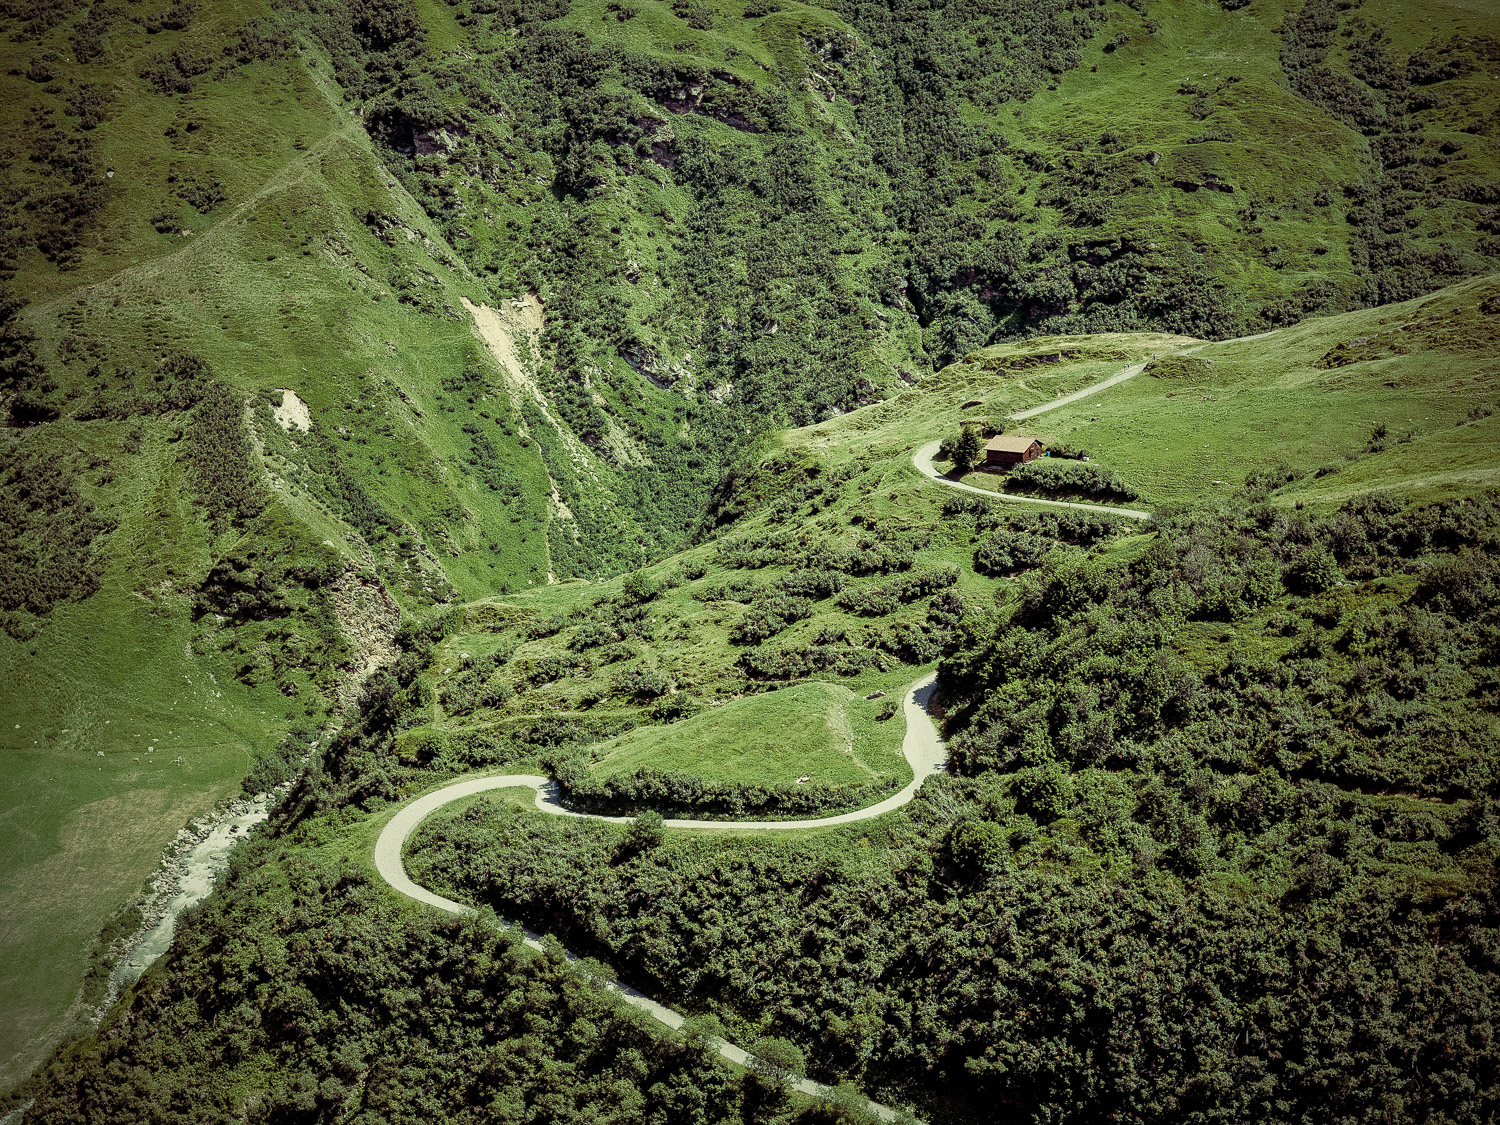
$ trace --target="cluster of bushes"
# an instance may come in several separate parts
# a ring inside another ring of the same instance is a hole
[[[885,652],[852,642],[842,631],[824,632],[807,644],[777,647],[761,646],[741,654],[737,664],[752,678],[762,680],[794,680],[829,674],[852,677],[870,671],[886,672],[898,664]]]
[[[1058,547],[1057,541],[1047,536],[1024,531],[1018,533],[1006,528],[990,532],[975,548],[973,561],[976,572],[991,576],[1002,576],[1038,566],[1049,553]]]
[[[1089,456],[1089,451],[1062,441],[1047,445],[1048,458],[1087,461]]]
[[[845,575],[838,570],[804,568],[787,572],[772,583],[772,587],[792,596],[819,600],[838,594],[845,586]]]
[[[584,623],[573,630],[568,639],[568,647],[576,652],[583,652],[598,647],[612,644],[623,640],[623,635],[612,622],[605,621],[593,621]]]
[[[10,243],[30,244],[60,269],[74,269],[81,263],[83,246],[97,226],[108,195],[104,165],[91,132],[82,126],[92,115],[80,104],[79,126],[59,117],[50,106],[37,106],[26,115],[25,143],[29,146],[30,162],[15,158],[12,168],[28,170],[29,178],[12,177],[3,210]]]
[[[99,540],[113,528],[113,522],[96,512],[92,504],[79,493],[73,468],[66,460],[32,451],[21,445],[9,443],[0,447],[0,607],[6,627],[12,631],[23,628],[15,611],[43,617],[61,602],[87,599],[100,589]]]
[[[556,775],[569,803],[589,810],[630,813],[643,808],[686,818],[740,819],[764,818],[772,814],[800,817],[831,813],[865,806],[891,789],[889,784],[834,786],[825,783],[754,785],[705,778],[686,772],[642,767],[630,773],[597,778],[588,771],[586,758],[580,756],[555,761]]]
[[[499,494],[507,505],[516,505],[524,501],[524,489],[514,470],[502,459],[492,437],[475,423],[465,423],[461,429],[470,436],[474,466],[480,478],[489,490]]]
[[[1053,509],[1023,510],[1015,505],[1007,505],[975,496],[951,496],[944,501],[943,516],[971,521],[976,533],[999,531],[1045,537],[1073,545],[1087,547],[1114,537],[1127,527],[1127,521],[1113,514],[1072,509]]]
[[[531,690],[573,675],[587,675],[593,671],[594,665],[591,659],[569,652],[544,655],[512,662],[508,667],[509,674],[519,691]]]
[[[751,600],[751,608],[730,631],[731,643],[757,645],[794,623],[812,616],[815,602],[845,590],[845,577],[840,571],[817,568],[803,568],[790,571],[762,588],[740,579],[712,592],[712,600]]]
[[[846,611],[863,616],[879,617],[893,613],[902,606],[923,597],[955,585],[958,580],[958,569],[950,564],[910,573],[877,586],[861,586],[844,589],[836,599],[837,604]]]
[[[328,52],[338,82],[354,96],[369,98],[413,78],[425,53],[426,31],[414,7],[396,0],[319,0],[285,11],[293,26],[316,37]],[[259,45],[260,36],[253,36],[251,45]]]
[[[486,660],[476,663],[445,682],[439,693],[439,699],[448,714],[465,715],[479,709],[497,709],[505,706],[514,695],[515,688],[499,675],[499,670],[505,666],[514,648],[501,647]],[[524,681],[527,687],[535,685],[529,681]],[[538,671],[533,668],[528,670],[534,674]]]
[[[962,615],[962,610],[956,616],[948,613],[937,598],[924,619],[908,619],[885,623],[870,628],[865,640],[870,646],[895,657],[900,663],[916,665],[928,663],[939,658],[952,638],[952,626]]]
[[[309,470],[302,478],[302,482],[323,499],[369,542],[375,544],[387,538],[399,523],[346,467],[342,456],[327,431],[315,421],[311,432],[300,439],[299,444]]]
[[[660,669],[653,665],[644,663],[623,670],[611,681],[611,691],[640,700],[655,700],[667,695],[673,688],[673,684]]]
[[[1005,486],[1007,491],[1087,498],[1104,501],[1132,501],[1139,498],[1140,493],[1100,465],[1082,462],[1058,463],[1050,459],[1039,459],[1029,463],[1017,465],[1007,473]]]
[[[772,565],[785,565],[800,569],[819,571],[836,571],[850,575],[882,574],[907,569],[914,563],[916,548],[909,536],[863,535],[852,546],[837,543],[811,532],[786,530],[765,533],[758,539],[743,537],[720,539],[715,547],[715,561],[727,567],[756,569]]]
[[[292,727],[273,747],[264,748],[253,754],[250,768],[241,786],[243,792],[248,795],[269,792],[294,779],[311,751],[318,736],[315,728],[305,724]]]
[[[748,575],[738,574],[722,583],[707,585],[693,591],[693,598],[703,602],[712,602],[723,601],[747,603],[752,601],[762,586]]]
[[[186,94],[193,90],[195,80],[213,69],[221,57],[215,52],[184,45],[169,51],[157,52],[148,57],[139,75],[157,92],[165,95]]]
[[[321,543],[280,506],[272,506],[258,522],[254,534],[243,537],[237,546],[213,563],[192,593],[191,610],[194,621],[213,614],[223,631],[216,636],[220,651],[237,657],[236,677],[251,685],[274,679],[285,694],[299,694],[300,688],[292,673],[300,670],[317,688],[330,692],[349,663],[350,652],[329,589],[347,566],[336,550]]]
[[[848,463],[826,474],[818,473],[811,475],[809,479],[787,489],[769,506],[767,518],[770,523],[781,523],[799,515],[812,515],[833,505],[839,497],[842,485],[857,476],[862,469],[857,463]]]
[[[773,591],[761,596],[740,620],[731,628],[729,638],[732,644],[755,645],[782,631],[792,624],[811,616],[814,603],[809,598]]]
[[[293,611],[292,591],[298,588],[316,590],[333,581],[343,569],[343,561],[335,550],[310,551],[305,559],[291,559],[266,550],[263,544],[255,543],[230,552],[213,563],[194,594],[194,616],[214,613],[233,625],[282,618]]]

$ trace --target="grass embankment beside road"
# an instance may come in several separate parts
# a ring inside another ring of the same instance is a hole
[[[877,706],[860,698],[844,685],[814,682],[726,703],[673,725],[640,728],[593,747],[593,774],[604,778],[646,767],[658,770],[683,770],[748,785],[784,784],[805,778],[827,784],[860,784],[901,777],[900,741],[904,724],[897,719],[876,720]]]
[[[979,421],[1080,451],[1142,493],[1141,506],[1214,499],[1242,486],[1251,473],[1277,475],[1276,502],[1337,503],[1369,488],[1391,489],[1415,499],[1436,499],[1477,491],[1500,482],[1500,425],[1494,413],[1500,405],[1500,278],[1469,280],[1418,300],[1311,320],[1256,339],[1211,343],[1147,333],[1042,338],[981,349],[896,398],[785,436],[785,446],[834,466],[857,457],[888,456],[955,433],[964,420]],[[1094,395],[1017,423],[1009,415],[1077,391],[1143,361],[1144,372]],[[982,473],[964,483],[999,488],[1000,478]]]

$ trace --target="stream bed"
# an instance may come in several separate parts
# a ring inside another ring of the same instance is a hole
[[[269,815],[269,799],[263,795],[251,800],[236,801],[218,817],[194,834],[185,829],[182,850],[165,864],[147,909],[147,921],[136,939],[120,957],[111,975],[115,989],[124,988],[135,982],[170,946],[178,917],[208,895],[227,866],[232,849]]]

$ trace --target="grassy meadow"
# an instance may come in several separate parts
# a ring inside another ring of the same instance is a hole
[[[1261,340],[1206,345],[1181,364],[1164,363],[1123,384],[1024,424],[1045,441],[1084,447],[1158,503],[1199,500],[1241,483],[1248,472],[1284,468],[1304,475],[1277,494],[1278,500],[1339,503],[1357,492],[1380,488],[1423,500],[1447,498],[1500,484],[1500,459],[1491,412],[1500,407],[1500,280],[1482,277],[1415,301],[1309,321]]]
[[[949,367],[913,391],[847,416],[785,435],[785,447],[838,464],[854,456],[899,459],[900,451],[957,434],[961,421],[978,421],[1088,452],[1091,460],[1142,492],[1141,506],[1209,500],[1241,487],[1250,473],[1301,473],[1275,492],[1277,502],[1340,503],[1358,492],[1381,487],[1417,499],[1443,498],[1495,486],[1500,469],[1492,413],[1500,404],[1500,369],[1493,360],[1500,337],[1500,281],[1481,277],[1415,301],[1321,318],[1253,340],[1203,344],[1187,338],[1129,334],[1089,338],[1055,337],[986,348]],[[1144,361],[1144,372],[1099,393],[1022,422],[1008,421],[1009,414],[1043,404]],[[978,471],[964,481],[999,491],[1003,477]]]
[[[814,682],[729,702],[672,725],[641,728],[591,747],[592,772],[603,777],[644,767],[708,774],[741,784],[754,785],[809,779],[838,785],[900,778],[906,768],[899,751],[905,722],[898,716],[881,723],[874,721],[875,703],[859,698],[845,685]]]

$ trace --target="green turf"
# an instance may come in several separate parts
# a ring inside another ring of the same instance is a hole
[[[1279,501],[1337,502],[1374,486],[1423,500],[1491,487],[1500,479],[1500,456],[1488,412],[1500,407],[1500,370],[1493,362],[1500,340],[1500,278],[1477,278],[1410,302],[1313,319],[1250,341],[1202,344],[1188,339],[1134,334],[1100,337],[1054,337],[982,349],[905,394],[831,421],[785,434],[784,445],[835,465],[871,455],[894,464],[928,440],[956,435],[962,420],[979,420],[1082,450],[1142,493],[1141,505],[1209,499],[1241,486],[1252,472],[1283,466],[1307,474],[1275,493]],[[1007,418],[1155,357],[1160,366],[1070,405],[1018,423]],[[1370,452],[1371,431],[1381,423],[1389,431],[1383,450]],[[997,488],[1000,478],[981,472],[967,483]],[[1193,352],[1183,359],[1168,356],[1182,348]]]
[[[591,748],[596,776],[611,776],[645,768],[682,771],[748,785],[786,784],[804,779],[832,785],[862,784],[890,778],[900,767],[899,752],[892,754],[891,738],[868,738],[894,728],[898,747],[901,722],[893,719],[857,739],[853,711],[874,709],[874,705],[858,698],[845,686],[823,683],[805,683],[778,691],[731,701],[672,725],[641,728]]]
[[[1500,405],[1500,372],[1493,360],[1500,346],[1500,279],[1482,278],[1403,304],[1313,320],[1257,341],[1207,345],[1193,357],[1207,362],[1189,378],[1156,378],[1151,370],[1098,396],[1044,415],[1030,425],[1038,437],[1089,449],[1154,502],[1207,498],[1240,483],[1250,471],[1281,464],[1309,475],[1283,493],[1287,498],[1336,502],[1376,486],[1424,499],[1490,487],[1500,481],[1500,455],[1487,421],[1471,426],[1471,417]],[[1377,455],[1365,454],[1377,424],[1388,429],[1387,447]]]

